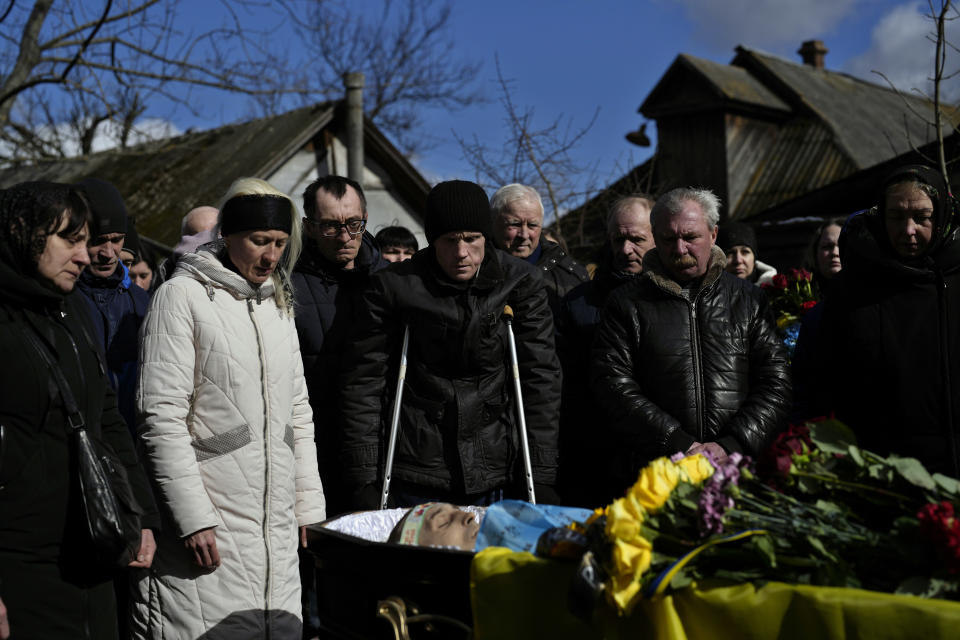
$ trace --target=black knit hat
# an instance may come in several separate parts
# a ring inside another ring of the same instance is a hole
[[[128,214],[122,198],[115,186],[108,182],[97,178],[86,178],[76,185],[86,193],[92,214],[93,228],[90,233],[92,237],[116,233],[126,233]]]
[[[754,254],[758,253],[757,241],[754,229],[748,224],[736,222],[728,222],[721,225],[718,232],[716,243],[720,248],[726,252],[737,246],[745,246],[750,248]]]
[[[136,230],[134,220],[128,217],[126,227],[126,234],[123,247],[123,251],[128,252],[133,255],[135,262],[139,262],[142,256],[141,246],[139,236]]]
[[[482,187],[470,181],[452,180],[437,184],[427,196],[425,221],[425,233],[428,243],[432,244],[437,237],[450,232],[469,231],[478,232],[489,238],[492,234],[491,215],[488,197]]]

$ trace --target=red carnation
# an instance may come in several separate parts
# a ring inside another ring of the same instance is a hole
[[[772,283],[775,288],[782,289],[786,289],[788,285],[788,281],[787,277],[783,274],[775,274],[772,279]]]
[[[793,462],[793,455],[804,455],[815,449],[809,433],[809,428],[804,425],[791,425],[787,430],[779,434],[772,444],[762,453],[759,463],[760,472],[776,477],[785,478],[789,475]]]
[[[800,269],[797,275],[798,280],[808,281],[812,281],[812,273],[804,269]]]
[[[807,300],[809,301],[804,301],[801,305],[803,312],[809,311],[815,307],[818,303],[814,300]]]
[[[943,501],[939,503],[929,503],[923,506],[917,514],[920,525],[921,533],[935,545],[939,554],[946,564],[949,573],[954,574],[960,573],[960,520],[956,516],[953,504],[948,501]]]

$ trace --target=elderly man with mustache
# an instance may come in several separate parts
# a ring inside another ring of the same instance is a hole
[[[647,461],[666,454],[702,452],[720,461],[735,450],[755,456],[782,427],[792,398],[788,362],[761,289],[725,271],[725,253],[716,245],[719,199],[706,189],[679,188],[659,198],[650,215],[655,244],[643,257],[643,276],[618,290],[603,311],[591,355],[591,385],[599,406],[606,408],[608,419],[601,422],[610,432],[612,481],[626,488]]]

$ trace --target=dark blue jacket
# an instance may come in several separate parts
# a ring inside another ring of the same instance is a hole
[[[125,266],[120,264],[114,274],[107,278],[101,278],[85,270],[78,281],[77,288],[82,293],[96,333],[93,337],[104,351],[111,385],[117,394],[119,410],[131,431],[135,431],[136,425],[135,394],[137,378],[138,342],[138,333],[149,303],[149,295],[141,288],[132,284]]]
[[[324,259],[311,239],[305,239],[304,249],[292,275],[295,292],[295,321],[300,344],[306,382],[314,417],[320,472],[327,504],[328,515],[335,515],[340,509],[339,438],[339,408],[338,393],[340,361],[349,339],[352,326],[357,319],[355,311],[368,284],[370,275],[389,265],[382,257],[371,234],[364,232],[362,244],[353,270],[344,270],[337,265]]]

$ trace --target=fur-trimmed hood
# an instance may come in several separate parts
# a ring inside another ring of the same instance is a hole
[[[643,259],[643,270],[642,277],[649,280],[659,288],[678,297],[682,297],[682,286],[668,274],[662,260],[659,255],[658,249],[654,248],[646,252]],[[725,253],[715,244],[711,249],[708,267],[702,279],[701,289],[711,286],[723,273],[726,262]]]

